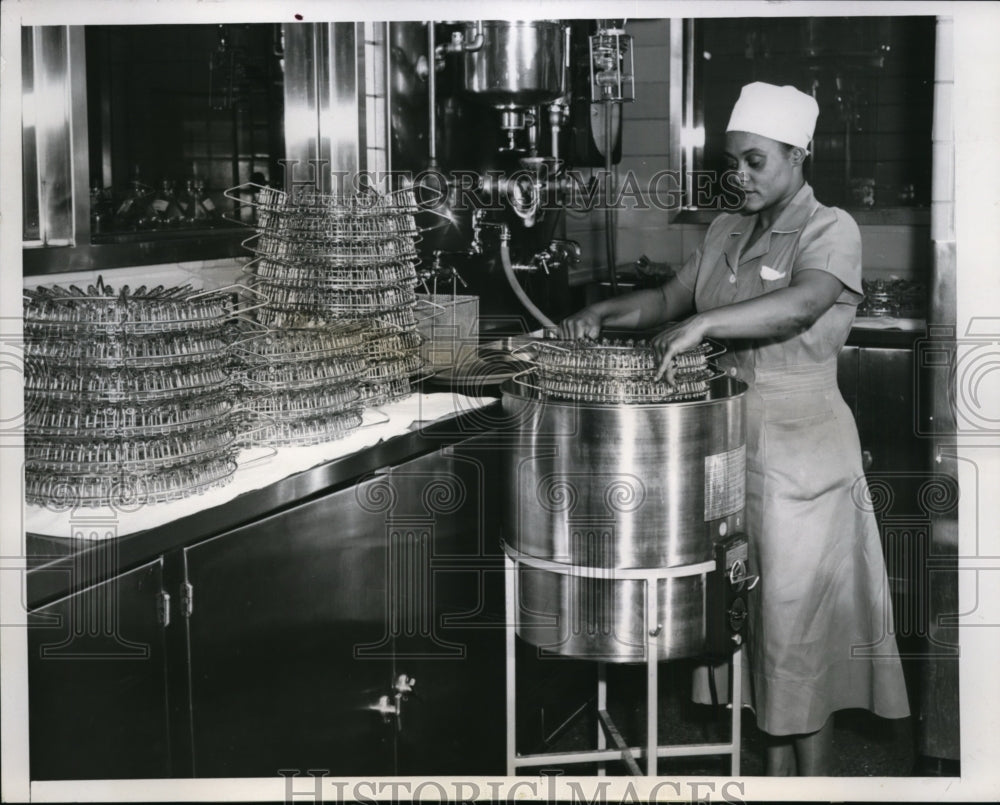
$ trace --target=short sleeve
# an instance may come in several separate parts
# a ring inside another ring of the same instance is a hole
[[[696,291],[697,279],[700,270],[706,242],[717,234],[717,229],[728,216],[719,214],[710,224],[707,229],[700,245],[685,261],[680,270],[676,273],[675,277],[685,288],[693,293]]]
[[[798,250],[792,271],[815,269],[826,271],[839,279],[850,293],[850,300],[845,299],[837,300],[858,302],[863,297],[860,231],[855,221],[845,212],[838,208],[820,208],[806,225],[800,239]]]
[[[685,261],[683,265],[676,273],[674,279],[682,285],[689,291],[694,293],[703,250],[700,245]]]

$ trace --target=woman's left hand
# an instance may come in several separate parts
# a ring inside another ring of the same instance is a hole
[[[701,318],[696,315],[666,329],[655,336],[650,342],[657,360],[657,368],[655,376],[657,380],[665,376],[666,381],[670,386],[674,385],[675,369],[673,362],[674,357],[680,353],[695,348],[703,342],[705,335],[705,327]]]

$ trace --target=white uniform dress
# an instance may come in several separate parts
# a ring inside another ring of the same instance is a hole
[[[761,579],[751,596],[748,632],[750,694],[760,728],[775,736],[817,731],[837,709],[863,708],[890,719],[909,715],[904,678],[892,629],[892,612],[882,550],[861,463],[861,451],[855,422],[837,387],[837,354],[847,339],[862,292],[860,235],[856,223],[843,210],[821,206],[808,185],[802,186],[774,223],[749,249],[745,247],[756,225],[756,215],[721,214],[710,226],[700,249],[686,262],[677,279],[694,293],[695,309],[702,311],[749,299],[787,286],[797,270],[824,269],[845,285],[838,301],[804,332],[782,339],[732,341],[719,363],[747,384],[747,529],[751,544],[751,559]]]

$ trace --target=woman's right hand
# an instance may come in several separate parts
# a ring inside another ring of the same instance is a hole
[[[597,306],[589,306],[567,317],[559,324],[558,331],[561,338],[569,340],[575,340],[587,338],[596,339],[600,334],[603,322],[603,316],[594,308]]]

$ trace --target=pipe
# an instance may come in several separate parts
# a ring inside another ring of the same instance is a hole
[[[555,323],[544,314],[531,300],[523,289],[515,276],[510,256],[509,245],[509,232],[501,233],[500,253],[503,270],[508,282],[518,299],[531,315],[541,323],[545,329],[556,329]]]
[[[618,295],[618,289],[615,265],[616,255],[616,250],[613,213],[609,198],[605,198],[606,252],[611,293],[613,297]],[[613,127],[613,116],[614,104],[610,102],[604,102],[604,108],[606,113],[605,128],[605,160],[606,180],[610,186],[613,161],[613,145],[612,141]]]
[[[549,121],[551,133],[551,154],[557,165],[560,157],[559,148],[559,139],[561,127],[562,108],[557,102],[549,106]]]
[[[432,168],[437,166],[436,153],[436,61],[434,21],[427,21],[428,39],[428,96],[429,118],[428,143],[428,166]]]
[[[475,35],[472,43],[467,42],[463,43],[463,50],[466,52],[475,52],[481,50],[484,45],[484,27],[482,19],[476,21]]]
[[[384,24],[384,33],[385,61],[384,65],[385,73],[385,97],[386,155],[386,176],[392,176],[392,80],[393,76],[392,63],[392,53],[391,22],[387,20]],[[387,185],[385,190],[390,191],[395,189],[392,185]]]

